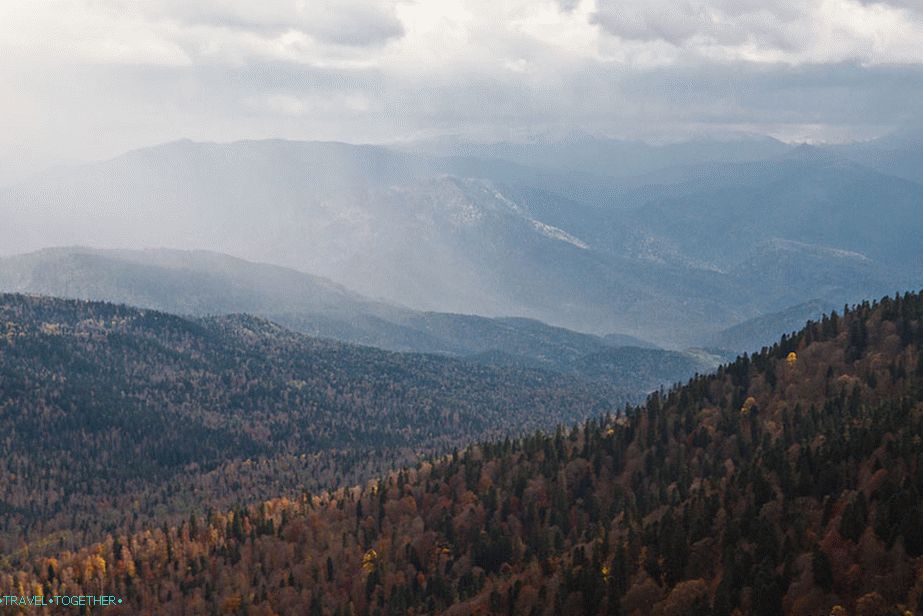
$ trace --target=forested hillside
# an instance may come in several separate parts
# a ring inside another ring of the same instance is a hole
[[[99,544],[54,558],[35,558],[18,573],[2,576],[0,586],[52,593],[108,592],[127,601],[108,613],[207,614],[614,614],[637,615],[918,614],[923,608],[923,446],[923,296],[907,294],[832,314],[773,346],[648,400],[646,406],[548,434],[484,444],[356,488],[190,517],[177,526],[133,532],[122,528]]]
[[[621,394],[600,384],[592,387],[553,373],[481,366],[435,356],[393,353],[310,338],[253,317],[237,316],[196,320],[109,304],[2,294],[0,302],[0,543],[7,565],[29,553],[85,544],[114,529],[127,529],[210,506],[220,511],[233,505],[356,483],[427,455],[437,455],[478,439],[520,432],[606,412]]]

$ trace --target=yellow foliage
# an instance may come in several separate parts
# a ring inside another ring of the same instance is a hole
[[[135,562],[133,558],[129,558],[124,560],[125,573],[130,577],[134,577],[136,574],[136,567]]]
[[[87,558],[84,564],[84,578],[87,579],[92,578],[97,572],[100,576],[104,576],[106,572],[106,562],[103,557],[98,554],[93,554]]]
[[[756,404],[756,400],[753,396],[749,396],[745,401],[742,406],[740,410],[741,416],[748,416],[751,410]]]
[[[846,609],[840,605],[836,605],[831,609],[830,616],[848,616]]]
[[[362,568],[366,573],[370,573],[378,568],[378,553],[373,549],[369,549],[364,555],[362,559]]]
[[[796,353],[795,352],[791,352],[787,355],[786,360],[789,365],[793,365],[797,362],[798,358]]]
[[[611,570],[608,564],[603,564],[600,570],[602,576],[604,580],[608,582],[609,578],[610,578]]]

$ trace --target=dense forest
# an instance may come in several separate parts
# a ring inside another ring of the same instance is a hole
[[[172,525],[122,528],[83,550],[27,560],[18,572],[0,575],[0,586],[26,594],[109,593],[125,599],[111,614],[586,614],[724,616],[735,614],[913,615],[923,610],[923,295],[909,294],[834,312],[773,346],[678,387],[652,395],[644,406],[521,438],[495,439],[356,487],[292,498],[276,498],[251,507],[215,508]]]
[[[257,318],[237,316],[192,320],[158,312],[108,304],[5,294],[0,297],[0,540],[1,566],[14,565],[25,556],[84,545],[118,529],[132,530],[151,520],[172,522],[210,505],[218,509],[361,482],[429,455],[440,455],[477,440],[601,414],[621,398],[618,392],[547,372],[483,366],[430,355],[393,353],[306,337]]]

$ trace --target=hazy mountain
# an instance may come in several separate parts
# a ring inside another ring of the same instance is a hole
[[[814,297],[834,307],[861,298],[919,286],[923,279],[923,186],[812,151],[800,151],[769,163],[750,163],[715,169],[696,179],[669,186],[627,214],[625,224],[633,233],[625,244],[638,258],[717,272],[721,281],[734,280],[730,294],[725,295],[720,287],[711,292],[722,295],[727,305],[753,311],[737,321],[783,310]]]
[[[890,268],[857,252],[779,239],[774,239],[754,246],[749,256],[731,270],[730,274],[741,280],[741,288],[763,296],[763,304],[770,311],[778,311],[802,301],[813,292],[814,296],[831,305],[842,305],[846,299],[864,294],[882,294],[917,286],[922,273],[898,264]],[[908,267],[915,259],[908,257]]]
[[[819,320],[824,314],[828,314],[837,308],[818,300],[814,300],[793,306],[779,312],[762,315],[735,325],[711,336],[703,341],[703,345],[741,353],[753,353],[774,342],[780,334],[797,331],[805,322]]]
[[[445,138],[419,142],[405,146],[408,150],[441,156],[456,156],[507,161],[528,167],[555,171],[566,170],[599,177],[615,177],[623,180],[669,168],[704,162],[743,162],[773,157],[788,151],[793,147],[772,138],[753,135],[729,135],[724,138],[703,138],[657,144],[631,140],[604,138],[578,133],[559,138],[549,135],[518,142],[494,142],[480,143],[460,138]]]
[[[601,379],[639,393],[692,376],[694,372],[715,367],[712,363],[678,353],[651,351],[664,359],[638,364],[627,354],[606,355],[613,346],[652,346],[631,336],[609,335],[604,338],[547,325],[528,318],[486,318],[481,316],[416,311],[371,300],[327,280],[286,268],[251,262],[207,251],[145,250],[102,250],[83,248],[60,248],[0,259],[0,291],[33,293],[90,300],[100,300],[191,315],[246,313],[260,315],[303,333],[392,350],[437,353],[471,358],[483,363],[524,366]]]
[[[255,263],[209,251],[183,251],[163,249],[131,250],[103,250],[79,247],[49,249],[0,259],[0,289],[11,292],[25,292],[91,300],[102,300],[187,314],[294,312],[327,314],[336,313],[344,318],[376,310],[400,312],[399,308],[378,304],[329,280],[282,267]]]
[[[493,350],[470,356],[471,360],[490,365],[516,367],[527,369],[546,369],[551,365],[556,371],[588,380],[602,382],[620,388],[629,393],[640,392],[648,393],[661,387],[684,381],[696,374],[707,373],[716,368],[723,358],[702,355],[691,350],[683,352],[628,346],[601,348],[595,352],[569,357],[540,358],[524,355],[512,355],[508,352]]]
[[[914,614],[921,605],[919,566],[923,551],[920,441],[923,437],[923,296],[908,294],[858,306],[838,318],[821,320],[772,346],[667,392],[620,416],[604,416],[556,432],[488,442],[440,459],[391,473],[365,485],[296,499],[281,498],[189,519],[161,529],[116,528],[105,541],[52,558],[33,556],[1,580],[64,595],[79,587],[71,572],[84,572],[103,593],[122,597],[133,612],[202,613],[247,609],[279,615],[357,613],[638,615],[721,615]]]
[[[876,139],[864,142],[826,147],[827,151],[888,174],[923,183],[923,129],[902,131]]]
[[[603,336],[604,340],[613,346],[620,347],[628,346],[633,347],[655,349],[659,347],[641,339],[623,334],[611,333]]]
[[[632,220],[639,226],[667,240],[683,254],[727,271],[752,254],[754,246],[776,239],[798,242],[810,246],[850,252],[899,271],[923,263],[923,186],[824,156],[807,156],[797,153],[770,163],[749,163],[737,167],[737,180],[689,182],[675,189],[675,196],[654,200],[639,208]],[[721,230],[721,242],[705,241],[717,229]]]
[[[557,326],[598,334],[617,332],[680,349],[730,325],[814,298],[835,304],[921,284],[919,265],[923,260],[923,187],[814,149],[780,147],[777,142],[745,141],[727,151],[706,142],[674,146],[668,162],[688,163],[698,150],[706,163],[695,175],[657,185],[615,185],[595,172],[568,171],[582,162],[577,145],[562,145],[549,160],[572,185],[541,181],[540,160],[520,157],[520,162],[469,156],[443,158],[366,146],[275,141],[201,144],[184,141],[133,152],[112,160],[45,176],[0,192],[0,212],[9,223],[0,230],[0,241],[7,252],[75,243],[116,247],[160,246],[207,249],[309,271],[384,302],[426,311],[534,318]],[[572,186],[580,186],[604,199],[586,199]],[[743,157],[763,157],[756,162],[733,162]]]

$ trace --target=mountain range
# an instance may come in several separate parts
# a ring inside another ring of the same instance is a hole
[[[715,368],[719,359],[702,353],[667,351],[630,336],[613,334],[603,337],[573,331],[525,318],[488,318],[479,316],[418,311],[366,298],[328,280],[283,267],[250,262],[217,253],[160,249],[142,250],[102,250],[82,248],[60,248],[0,259],[0,291],[38,294],[117,303],[194,316],[246,313],[261,316],[291,329],[314,336],[390,350],[448,355],[480,363],[542,369],[605,382],[641,396],[649,391]]]
[[[919,285],[923,254],[923,187],[910,172],[892,173],[883,154],[918,157],[921,145],[912,139],[838,147],[793,146],[756,138],[731,141],[651,146],[612,141],[452,147],[419,144],[395,148],[313,142],[253,141],[219,144],[183,141],[135,151],[108,161],[53,171],[27,182],[0,190],[0,212],[8,223],[0,231],[6,254],[72,244],[119,248],[156,247],[211,250],[323,276],[374,300],[425,311],[533,318],[555,326],[600,335],[618,332],[676,350],[698,345],[727,327],[815,299],[832,306]],[[606,160],[593,152],[623,152]],[[635,167],[618,162],[639,160]]]
[[[923,609],[920,450],[923,433],[923,294],[893,291],[923,286],[923,181],[915,167],[923,141],[910,133],[843,146],[791,145],[760,137],[654,145],[575,135],[562,140],[477,144],[452,139],[383,146],[268,140],[220,144],[183,141],[137,150],[103,162],[60,168],[0,191],[0,585],[18,596],[105,594],[121,599],[111,614],[615,614],[630,616],[910,615]]]

